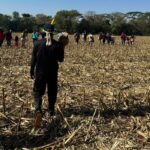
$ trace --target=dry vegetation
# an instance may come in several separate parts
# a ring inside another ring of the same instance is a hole
[[[59,90],[56,117],[49,119],[44,115],[41,129],[37,131],[33,131],[33,115],[34,109],[32,93],[32,86],[33,82],[30,78],[29,74],[32,45],[31,42],[26,49],[18,48],[8,48],[6,47],[0,48],[0,106],[0,149],[20,149],[24,150],[31,149],[37,150],[46,149],[82,150],[136,150],[150,150],[150,137],[149,133],[150,127],[150,37],[136,37],[136,43],[132,46],[123,46],[119,44],[119,37],[116,45],[100,45],[97,40],[92,47],[81,44],[77,46],[72,39],[65,52],[65,61],[60,65],[59,76]],[[47,96],[44,96],[43,109],[45,111],[47,107]]]

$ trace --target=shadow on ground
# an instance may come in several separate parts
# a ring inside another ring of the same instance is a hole
[[[62,117],[55,115],[57,116],[55,121],[50,124],[45,124],[46,132],[43,133],[45,134],[39,135],[30,135],[29,132],[24,131],[20,131],[18,135],[6,135],[0,134],[0,149],[9,150],[17,148],[17,149],[25,147],[25,148],[29,148],[31,149],[35,147],[39,147],[46,144],[53,143],[57,139],[63,137],[68,134],[68,128],[64,127],[64,123],[62,119]],[[150,113],[150,106],[148,106],[134,105],[125,110],[121,109],[108,109],[101,111],[96,111],[98,112],[94,115],[96,116],[100,113],[101,117],[114,119],[112,118],[119,116],[144,116],[149,113]],[[63,108],[61,109],[63,114],[65,117],[69,117],[72,115],[76,116],[78,115],[84,117],[93,116],[94,113],[96,108],[83,106],[77,107],[73,106],[75,107],[69,107]]]
[[[98,110],[95,116],[99,114],[97,113],[100,112],[101,117],[110,117],[114,118],[112,117],[123,116],[144,116],[149,113],[150,113],[150,106],[140,105],[131,105],[133,106],[129,106],[127,109],[123,109],[119,108],[120,109],[106,108],[105,110],[101,110],[97,108],[99,111]],[[72,115],[90,116],[92,116],[94,114],[95,108],[94,109],[91,105],[91,107],[82,106],[80,107],[69,107],[64,109],[63,111],[64,115],[68,117]]]
[[[0,150],[2,149],[7,150],[11,150],[18,149],[16,150],[23,148],[27,148],[31,149],[36,147],[40,147],[47,144],[55,142],[55,140],[56,138],[65,136],[68,132],[68,128],[64,127],[64,125],[61,117],[59,115],[59,117],[49,123],[46,123],[44,122],[41,129],[38,133],[34,134],[32,133],[31,135],[31,130],[33,129],[28,129],[28,131],[23,130],[25,129],[20,129],[18,133],[19,134],[8,135],[0,134]],[[42,129],[46,129],[44,130],[42,131]]]

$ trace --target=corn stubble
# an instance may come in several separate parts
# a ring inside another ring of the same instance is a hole
[[[119,42],[119,37],[117,37],[117,43],[114,45],[105,45],[101,44],[97,41],[91,46],[81,43],[78,45],[75,44],[71,35],[70,38],[70,44],[66,47],[65,54],[65,59],[64,63],[60,64],[59,73],[59,89],[57,105],[56,116],[48,119],[45,115],[43,115],[41,127],[36,132],[33,128],[34,122],[34,108],[32,92],[33,81],[30,78],[29,74],[32,45],[32,41],[28,40],[28,44],[26,48],[8,48],[4,45],[0,50],[0,100],[0,149],[8,149],[13,148],[26,150],[31,148],[35,150],[44,149],[48,149],[83,150],[87,149],[96,150],[124,150],[141,149],[146,150],[150,149],[150,137],[149,133],[150,127],[150,46],[150,37],[137,37],[135,45],[129,46],[128,45],[122,46]],[[47,105],[47,98],[46,94],[43,98],[43,111],[45,112]]]

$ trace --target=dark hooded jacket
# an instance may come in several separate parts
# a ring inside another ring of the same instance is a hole
[[[35,75],[36,78],[48,78],[54,74],[56,74],[58,70],[58,62],[63,62],[64,58],[64,50],[63,45],[55,40],[52,40],[52,44],[50,46],[46,46],[46,42],[45,38],[34,43],[34,46],[32,54],[31,65],[31,69],[30,71],[31,75]]]

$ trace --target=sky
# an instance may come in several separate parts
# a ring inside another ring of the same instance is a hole
[[[138,11],[145,12],[149,11],[150,13],[150,0],[2,0],[4,1],[1,0],[0,5],[0,13],[10,15],[15,11],[19,12],[20,14],[24,13],[28,13],[32,15],[41,14],[41,13],[46,15],[53,16],[58,12],[56,11],[65,10],[77,10],[81,13],[84,14],[89,11],[93,11],[98,14],[105,13],[121,12],[126,13],[132,11]]]

